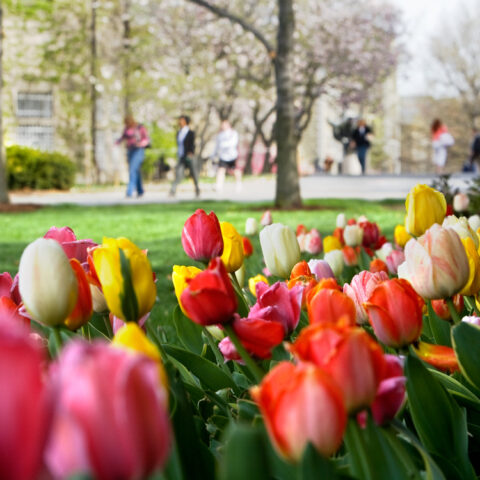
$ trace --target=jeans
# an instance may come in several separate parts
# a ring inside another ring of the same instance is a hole
[[[132,148],[128,150],[127,154],[129,169],[129,181],[127,189],[127,196],[132,196],[135,189],[137,192],[138,196],[143,195],[144,191],[142,183],[141,172],[141,167],[144,160],[145,152],[145,148]]]
[[[357,147],[357,154],[359,162],[360,162],[362,173],[363,174],[365,173],[367,152],[369,147],[365,145],[363,145]]]
[[[192,177],[195,187],[196,195],[199,196],[200,192],[197,175],[195,161],[192,157],[185,157],[180,159],[179,159],[175,168],[175,179],[171,186],[170,195],[175,195],[177,186],[183,179],[185,175],[185,168],[189,169],[190,176]]]

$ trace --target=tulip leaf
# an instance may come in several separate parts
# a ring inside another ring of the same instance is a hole
[[[231,388],[238,392],[238,388],[233,379],[215,364],[207,359],[178,347],[170,345],[162,345],[167,354],[180,362],[192,373],[199,379],[204,386],[211,390],[216,391],[226,388]]]
[[[417,432],[422,442],[432,457],[440,467],[447,478],[452,479],[474,479],[475,475],[468,457],[468,444],[466,414],[464,409],[460,408],[437,379],[428,370],[418,358],[408,354],[405,364],[405,372],[407,379],[408,406]]]
[[[197,324],[184,315],[179,306],[177,305],[174,310],[173,315],[174,323],[178,338],[187,350],[191,351],[199,355],[202,352],[204,344],[202,338],[202,333],[203,327]]]
[[[480,408],[480,399],[470,390],[456,379],[437,370],[428,368],[429,370],[442,384],[452,396],[456,398],[457,401],[466,406],[471,406],[478,409]]]
[[[260,428],[247,425],[243,423],[231,423],[225,434],[225,442],[224,453],[221,459],[219,467],[219,480],[263,480],[271,478],[270,467],[268,460],[266,441],[264,434]]]
[[[480,328],[466,322],[461,322],[452,329],[453,346],[460,366],[461,371],[464,376],[476,389],[480,389]]]
[[[301,461],[298,467],[298,473],[297,480],[315,480],[322,478],[333,480],[341,479],[343,477],[336,473],[334,464],[319,453],[311,443],[309,443],[306,448]]]
[[[132,279],[130,263],[125,254],[122,248],[119,248],[120,264],[123,283],[123,288],[120,295],[121,299],[121,308],[126,320],[136,322],[139,318],[139,311],[138,302],[133,285],[133,279]]]
[[[430,301],[426,303],[428,304],[428,317],[425,318],[429,323],[430,330],[434,339],[436,344],[452,347],[451,338],[451,331],[450,323],[446,320],[442,319],[436,315],[433,309]]]

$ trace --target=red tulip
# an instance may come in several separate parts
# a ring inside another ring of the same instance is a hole
[[[76,330],[87,323],[90,319],[93,311],[92,298],[90,287],[86,274],[80,263],[76,258],[70,259],[70,263],[77,279],[78,287],[78,293],[76,305],[73,310],[65,321],[65,325],[71,330]]]
[[[329,288],[323,288],[314,293],[315,291],[311,292],[307,300],[307,308],[309,321],[312,325],[317,323],[326,324],[333,324],[340,323],[346,325],[355,325],[356,319],[356,311],[354,303],[350,298],[338,290]]]
[[[2,322],[0,326],[0,401],[0,464],[1,478],[5,480],[29,480],[38,478],[42,467],[42,457],[47,438],[51,418],[52,406],[52,397],[50,388],[44,384],[44,376],[43,367],[45,360],[42,349],[29,337],[27,332],[20,327],[15,328],[14,324],[7,325]]]
[[[446,300],[442,299],[438,299],[436,300],[431,300],[431,304],[433,309],[437,316],[445,320],[451,320],[451,314],[448,307]],[[455,310],[459,313],[463,312],[464,304],[463,296],[459,294],[453,296],[453,301],[455,308]]]
[[[345,244],[344,239],[344,228],[336,227],[332,235],[337,238],[340,242],[342,246]]]
[[[223,263],[220,258],[214,258],[210,262],[206,270],[198,274],[192,279],[187,280],[188,285],[182,292],[180,299],[187,316],[196,323],[203,325],[210,325],[228,322],[232,319],[237,307],[237,302],[236,295]]]
[[[369,221],[359,222],[359,226],[363,229],[363,238],[362,243],[364,247],[372,248],[376,250],[381,247],[381,246],[385,241],[381,242],[382,238],[380,235],[380,230],[377,224]]]
[[[246,257],[250,257],[253,253],[253,246],[249,238],[247,237],[242,237],[243,244],[243,248],[244,256]]]
[[[76,258],[81,263],[86,263],[89,249],[98,245],[90,239],[85,239],[77,240],[76,236],[71,228],[67,227],[58,228],[56,227],[51,227],[48,232],[43,237],[53,239],[60,243],[64,251],[69,259]]]
[[[214,212],[207,215],[204,210],[198,209],[195,213],[188,218],[183,227],[181,239],[182,245],[187,255],[192,259],[206,263],[211,259],[222,255],[223,251],[223,239],[218,219]]]
[[[65,347],[52,371],[52,377],[58,392],[54,421],[46,456],[48,466],[55,477],[66,478],[76,473],[84,473],[101,480],[145,478],[164,465],[170,449],[171,435],[167,406],[168,394],[161,381],[157,363],[145,356],[101,343],[90,344],[80,341],[72,341]]]
[[[364,305],[377,338],[386,345],[395,348],[399,348],[407,345],[417,340],[420,335],[422,327],[422,317],[424,302],[422,298],[418,295],[408,281],[401,279],[392,279],[380,283],[374,290],[368,301]]]
[[[303,235],[307,234],[308,231],[304,224],[298,224],[296,230],[296,236]]]
[[[14,301],[8,297],[4,296],[0,298],[0,324],[7,322],[12,322],[18,325],[22,325],[28,327],[30,326],[30,321],[23,312],[22,306],[16,305]]]
[[[363,329],[334,325],[314,324],[303,329],[290,349],[291,353],[300,360],[314,363],[330,375],[340,387],[343,393],[347,411],[351,413],[370,406],[373,402],[379,386],[384,374],[385,362],[382,350]]]
[[[297,263],[296,263],[292,269],[291,271],[290,278],[295,278],[301,276],[312,276],[312,273],[308,263],[305,261],[301,261]]]
[[[308,443],[312,444],[321,454],[327,457],[333,454],[340,446],[346,425],[347,419],[341,393],[333,381],[321,370],[312,365],[303,364],[296,366],[288,362],[281,362],[265,377],[260,386],[253,388],[250,393],[262,412],[269,435],[279,453],[291,460],[299,460]]]

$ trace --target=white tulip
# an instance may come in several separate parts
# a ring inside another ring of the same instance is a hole
[[[375,254],[377,258],[385,262],[386,262],[387,257],[392,253],[393,249],[393,247],[391,243],[387,242],[383,244],[381,248],[375,251]]]
[[[353,225],[347,225],[344,230],[343,235],[344,241],[347,246],[355,247],[362,244],[364,230],[357,224]]]
[[[338,228],[342,228],[342,229],[346,227],[347,223],[346,217],[344,213],[341,213],[337,215],[336,222],[336,227]]]
[[[462,212],[468,210],[469,205],[470,201],[469,196],[464,193],[458,193],[454,196],[453,201],[453,209],[457,212]]]
[[[468,222],[471,228],[474,232],[477,232],[480,227],[480,216],[476,214],[474,215],[473,215],[468,218]]]
[[[245,228],[245,234],[248,235],[256,235],[258,232],[258,223],[256,219],[252,217],[250,217],[246,219]]]
[[[473,241],[477,250],[479,246],[479,239],[476,231],[472,230],[466,217],[462,217],[458,218],[454,215],[450,215],[444,219],[442,226],[445,228],[451,228],[456,231],[460,238],[465,238],[470,237]]]
[[[344,258],[343,254],[341,250],[336,249],[329,252],[325,253],[324,260],[328,263],[334,274],[337,278],[343,272],[344,266]]]

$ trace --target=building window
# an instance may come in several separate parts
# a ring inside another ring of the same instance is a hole
[[[52,93],[41,93],[19,92],[17,96],[17,116],[23,118],[52,118],[53,114],[53,108]]]
[[[18,125],[16,133],[16,144],[42,150],[50,151],[53,150],[54,130],[52,126],[38,125]]]

